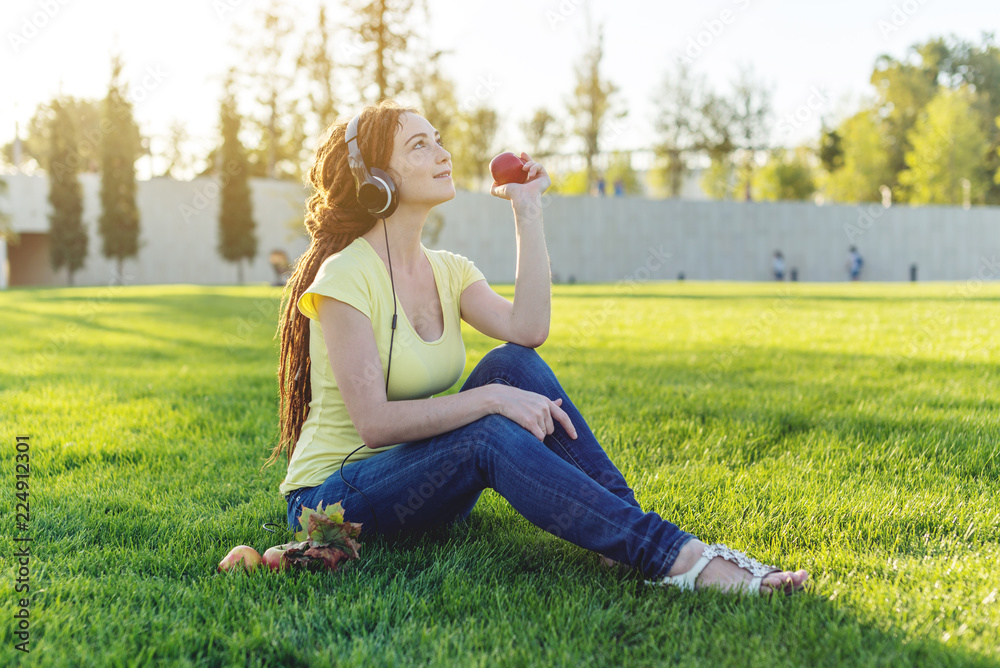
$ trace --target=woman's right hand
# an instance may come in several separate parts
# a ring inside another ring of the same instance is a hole
[[[529,431],[541,441],[555,430],[555,421],[559,422],[572,439],[577,439],[577,433],[568,414],[561,408],[562,398],[551,400],[543,395],[508,385],[496,383],[488,385],[495,394],[496,402],[495,412],[517,423]]]

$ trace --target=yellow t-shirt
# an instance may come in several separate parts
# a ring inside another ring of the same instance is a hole
[[[310,319],[311,403],[285,477],[278,488],[283,496],[298,488],[317,486],[338,470],[344,458],[363,443],[351,420],[334,376],[318,318],[315,295],[331,296],[352,306],[370,318],[381,359],[383,385],[389,359],[393,297],[389,273],[384,263],[366,239],[359,237],[342,251],[327,258],[318,270],[316,278],[298,301],[298,309]],[[466,359],[460,324],[460,297],[465,288],[486,277],[466,257],[443,250],[429,250],[420,245],[431,265],[444,319],[444,331],[439,339],[429,343],[422,340],[412,326],[397,299],[397,325],[392,343],[392,360],[387,399],[391,401],[427,398],[450,389],[463,373]],[[386,452],[396,445],[377,449],[362,448],[348,460],[355,461]]]

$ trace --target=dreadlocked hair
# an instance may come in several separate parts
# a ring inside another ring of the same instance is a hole
[[[310,247],[296,262],[294,270],[283,291],[280,319],[275,339],[280,337],[279,365],[277,373],[279,401],[279,429],[278,442],[262,469],[276,462],[283,451],[291,461],[312,398],[309,347],[309,319],[297,309],[299,299],[315,278],[319,268],[328,257],[341,251],[374,226],[377,221],[358,201],[355,183],[348,162],[348,149],[345,138],[348,122],[330,125],[324,133],[317,148],[315,162],[308,172],[308,182],[315,190],[306,202],[305,227],[311,239]],[[373,107],[366,107],[360,114],[358,144],[367,167],[388,170],[396,133],[401,126],[401,116],[408,112],[417,113],[415,109],[401,107],[391,100],[385,100]]]

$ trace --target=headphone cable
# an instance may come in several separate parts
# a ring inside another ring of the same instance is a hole
[[[389,352],[386,375],[386,395],[388,400],[388,392],[389,374],[391,371],[391,362],[392,346],[394,339],[394,334],[397,322],[397,311],[393,277],[391,263],[385,218],[382,218],[386,241],[386,247],[393,298],[394,306],[394,311],[391,326],[391,334]],[[348,459],[363,448],[368,446],[364,443],[349,454],[343,459],[339,469],[340,475],[344,484],[353,490],[358,492],[363,497],[371,512],[375,525],[375,532],[378,533],[378,525],[377,516],[373,506],[364,493],[359,489],[347,481],[343,473],[343,467]]]

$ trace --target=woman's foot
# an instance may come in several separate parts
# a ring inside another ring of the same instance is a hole
[[[621,565],[620,563],[608,557],[598,554],[599,560],[602,565],[608,568],[613,568],[617,567]]]
[[[755,577],[762,577],[759,589],[759,594],[769,594],[775,591],[783,591],[787,593],[801,589],[808,576],[806,570],[790,571],[771,570],[771,566],[759,569],[757,576],[749,570],[752,566],[745,568],[738,563],[719,556],[713,556],[697,577],[694,584],[695,589],[711,587],[727,590],[745,589]],[[668,577],[686,574],[696,566],[707,548],[712,550],[711,555],[723,551],[707,545],[698,539],[692,539],[683,545],[678,556],[669,572]],[[748,564],[752,561],[740,553],[731,552],[739,555],[737,559],[745,559]]]

